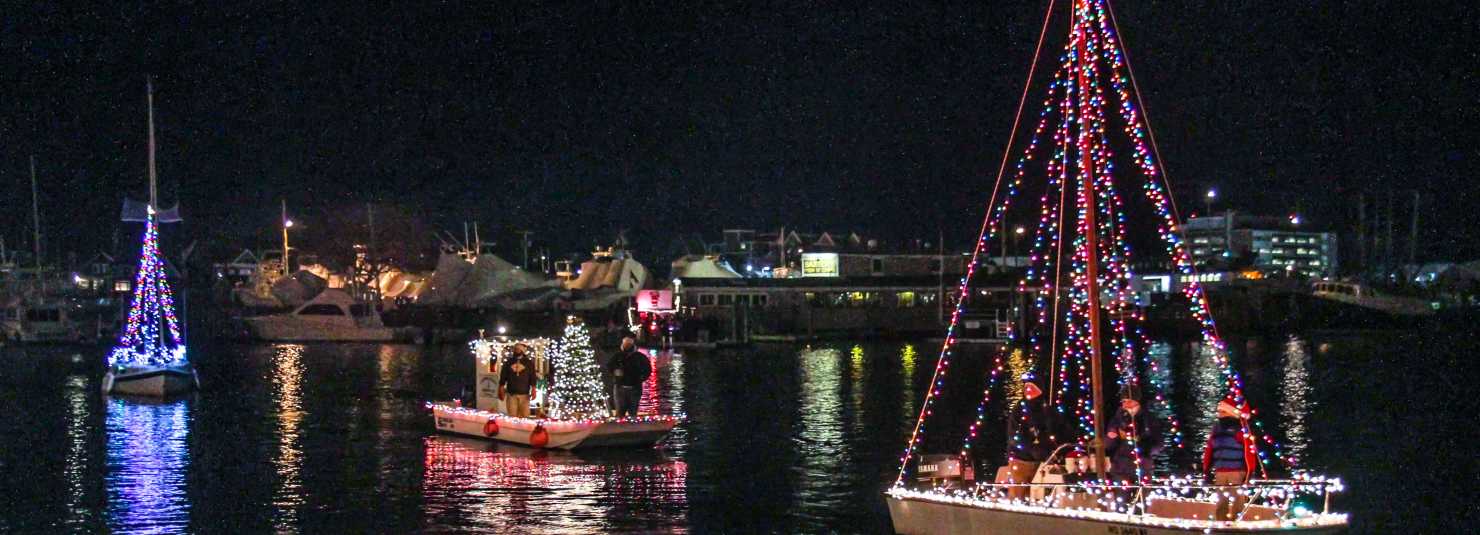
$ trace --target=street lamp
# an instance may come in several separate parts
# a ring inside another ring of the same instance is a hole
[[[1216,188],[1210,188],[1206,193],[1204,198],[1206,211],[1209,216],[1213,215],[1212,214],[1211,205],[1218,195]]]
[[[292,220],[287,217],[285,198],[281,203],[282,237],[283,238],[282,263],[282,272],[283,276],[288,276],[290,272],[289,269],[289,253],[290,249],[288,231],[294,224]]]

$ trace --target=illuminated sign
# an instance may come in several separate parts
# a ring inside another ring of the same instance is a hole
[[[839,259],[837,253],[804,253],[802,256],[802,271],[804,277],[835,277],[839,276]]]
[[[673,309],[673,292],[670,290],[641,290],[637,293],[636,300],[637,309],[639,312],[658,311],[665,311]]]

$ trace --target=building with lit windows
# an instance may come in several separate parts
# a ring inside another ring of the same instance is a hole
[[[1190,218],[1181,226],[1189,253],[1196,265],[1202,268],[1225,270],[1255,270],[1272,275],[1282,274],[1316,278],[1331,278],[1337,274],[1337,237],[1336,233],[1311,231],[1302,227],[1298,218],[1255,216],[1230,213],[1224,215]]]

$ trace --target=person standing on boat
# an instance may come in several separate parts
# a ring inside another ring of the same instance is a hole
[[[1153,467],[1151,458],[1161,447],[1161,437],[1155,421],[1141,405],[1141,390],[1138,384],[1129,384],[1122,389],[1120,405],[1106,430],[1106,454],[1109,459],[1108,475],[1114,481],[1137,481],[1142,477],[1150,477]]]
[[[629,336],[622,339],[620,351],[607,362],[605,369],[613,376],[613,399],[618,417],[636,417],[643,384],[652,372],[647,356],[635,349],[635,339]]]
[[[1204,471],[1210,474],[1214,485],[1235,487],[1245,484],[1258,465],[1254,439],[1248,431],[1248,410],[1242,409],[1232,397],[1221,400],[1217,406],[1217,420],[1212,427],[1203,457]],[[1225,494],[1220,493],[1215,514],[1220,520],[1233,520],[1239,513],[1246,499],[1243,495],[1237,494],[1230,501]]]
[[[1046,460],[1054,446],[1055,439],[1048,410],[1042,399],[1042,391],[1034,381],[1035,377],[1031,372],[1022,376],[1023,397],[1008,420],[1007,436],[1008,440],[1008,483],[1023,484],[1031,482],[1039,465]],[[1023,499],[1029,495],[1029,487],[1024,486],[1008,488],[1008,497],[1012,499]]]
[[[535,383],[535,365],[533,361],[528,355],[528,346],[521,344],[516,344],[512,350],[513,356],[505,363],[500,376],[500,390],[501,396],[505,397],[505,412],[510,416],[524,418],[530,417],[529,402]]]

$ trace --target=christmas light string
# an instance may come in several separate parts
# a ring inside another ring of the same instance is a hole
[[[550,350],[554,380],[549,392],[550,416],[555,419],[577,418],[605,412],[609,397],[603,386],[601,370],[597,362],[588,329],[578,318],[571,316],[567,320],[562,337]]]
[[[151,206],[146,216],[139,266],[134,279],[134,290],[125,328],[108,357],[109,367],[152,366],[176,366],[186,362],[186,348],[175,311],[164,265],[159,252],[157,223]]]
[[[1139,326],[1146,317],[1134,309],[1132,253],[1127,237],[1124,195],[1119,194],[1105,111],[1111,93],[1116,97],[1123,131],[1133,143],[1132,161],[1146,180],[1142,188],[1159,216],[1157,231],[1180,274],[1190,275],[1193,268],[1179,234],[1171,199],[1162,185],[1158,166],[1145,142],[1150,130],[1143,125],[1122,69],[1129,69],[1114,33],[1107,24],[1107,9],[1103,0],[1091,0],[1077,4],[1072,39],[1049,87],[1037,125],[999,201],[1000,172],[972,260],[957,292],[964,297],[982,248],[1003,228],[1006,213],[1025,179],[1050,118],[1057,111],[1060,119],[1053,132],[1054,155],[1043,160],[1047,186],[1040,200],[1039,218],[1029,249],[1030,268],[1018,285],[1019,290],[1037,282],[1035,325],[1025,330],[1034,363],[1043,355],[1051,366],[1049,396],[1058,396],[1057,412],[1073,411],[1084,431],[1091,432],[1090,357],[1087,300],[1090,283],[1085,265],[1090,261],[1103,262],[1105,270],[1095,282],[1109,297],[1110,346],[1120,387],[1142,384],[1137,364],[1145,367],[1152,397],[1143,402],[1163,410],[1171,424],[1168,438],[1177,448],[1183,445],[1181,430],[1165,396],[1167,371],[1149,358],[1150,343]],[[1075,124],[1084,132],[1075,142],[1080,154],[1088,154],[1092,163],[1076,186],[1077,226],[1070,261],[1069,308],[1060,315],[1057,306],[1062,289],[1046,280],[1050,268],[1057,274],[1064,244],[1064,203],[1050,201],[1055,192],[1061,199],[1068,193],[1069,137]],[[1183,287],[1204,340],[1231,394],[1239,404],[1245,404],[1243,385],[1228,356],[1226,345],[1216,331],[1202,286],[1195,281]],[[956,303],[936,370],[901,462],[898,484],[905,478],[910,460],[924,435],[932,401],[940,395],[955,340],[954,333],[965,298]],[[976,417],[969,427],[961,452],[967,454],[984,418],[991,393],[1003,371],[1000,354],[989,372]],[[1277,444],[1255,419],[1245,431],[1270,445],[1276,459],[1284,459]],[[1092,229],[1085,224],[1091,197],[1100,222]],[[1099,236],[1097,250],[1089,252],[1084,236],[1091,231]],[[1075,57],[1081,39],[1089,61]],[[1074,86],[1082,68],[1087,87]],[[1057,341],[1060,324],[1065,328],[1062,350]],[[1046,324],[1051,331],[1046,348],[1042,340]],[[1263,466],[1267,453],[1255,450]],[[1109,65],[1102,71],[1098,59]]]

